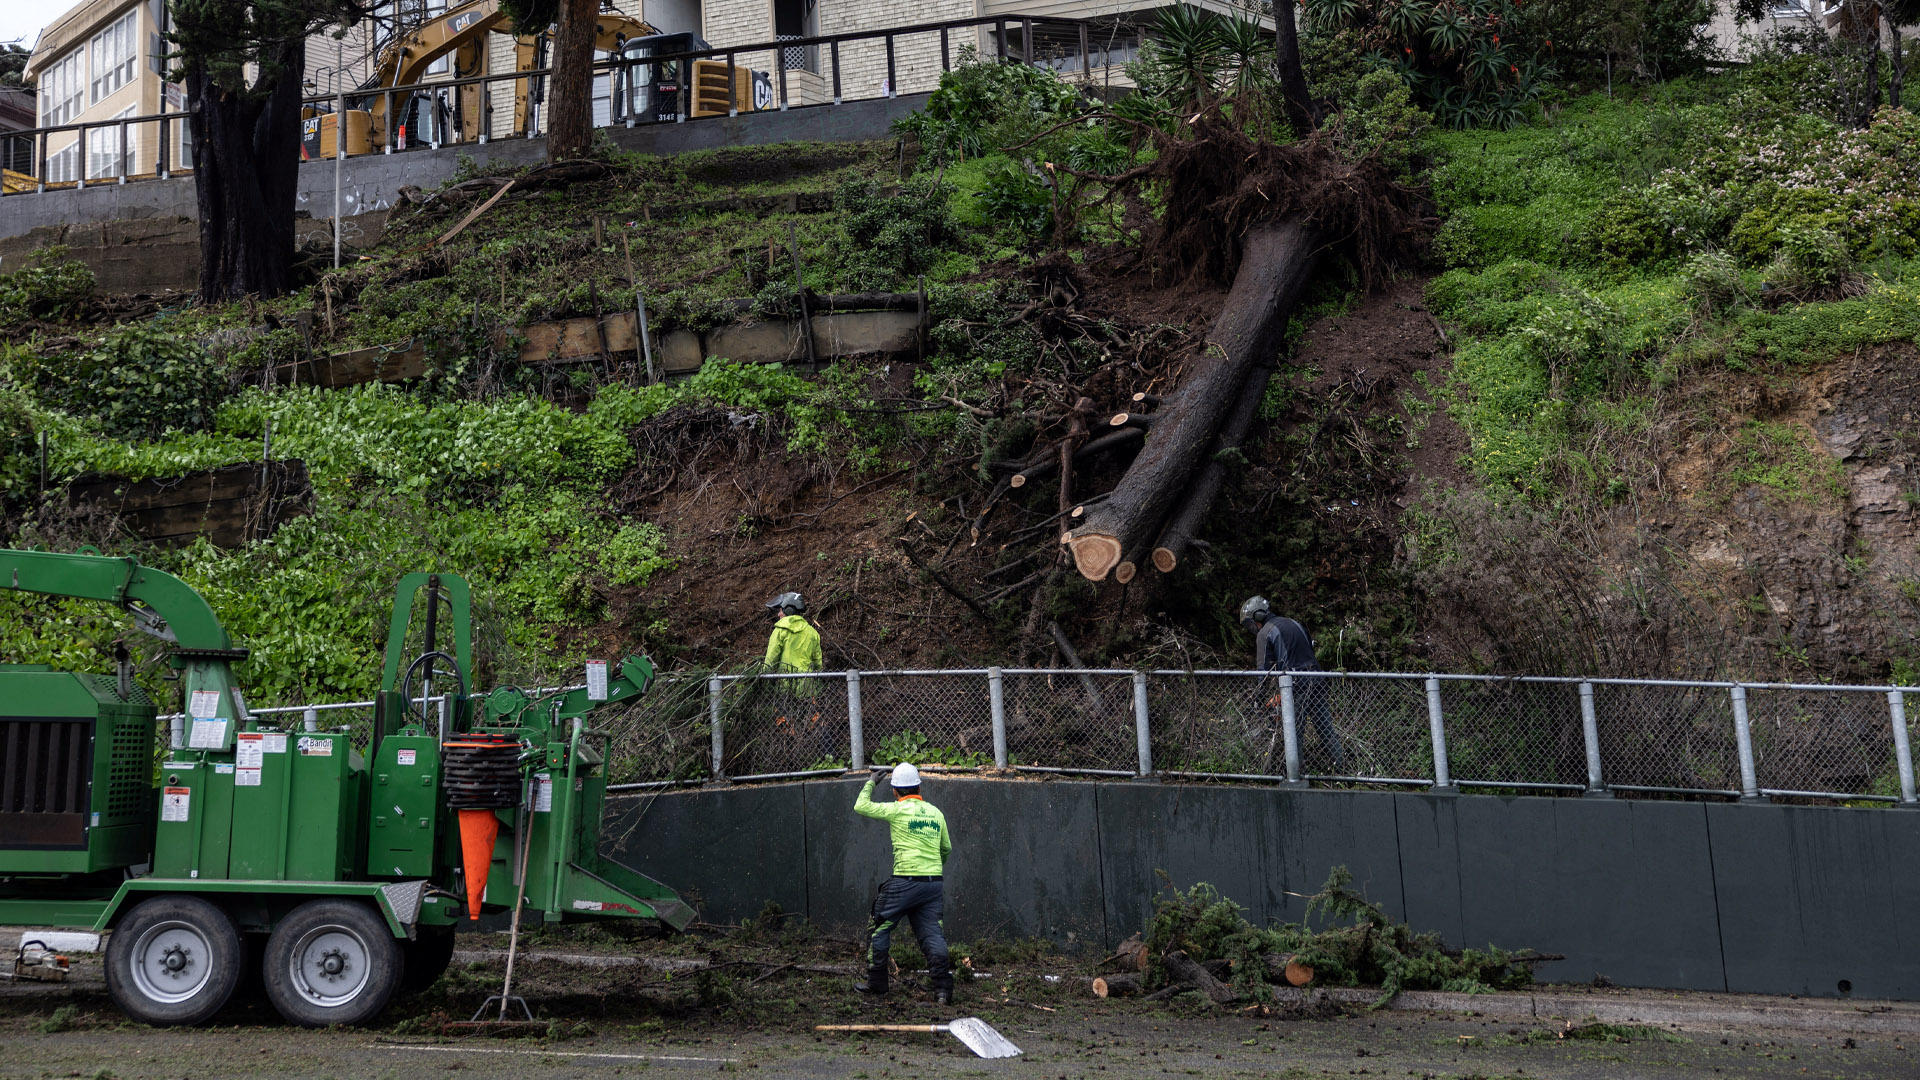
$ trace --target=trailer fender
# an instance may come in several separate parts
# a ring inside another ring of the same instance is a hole
[[[396,938],[412,940],[415,936],[428,884],[424,879],[396,882],[311,882],[187,879],[144,877],[124,882],[93,925],[94,932],[111,929],[127,910],[149,895],[164,893],[199,895],[227,909],[242,899],[253,901],[266,900],[268,907],[281,913],[310,899],[325,897],[366,899],[374,904]]]

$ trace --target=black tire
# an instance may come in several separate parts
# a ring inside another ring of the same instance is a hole
[[[415,940],[403,944],[404,969],[400,985],[401,992],[416,993],[429,988],[450,966],[455,948],[455,933],[452,928],[420,929]]]
[[[356,900],[326,899],[309,901],[294,910],[277,926],[268,942],[262,974],[268,999],[285,1020],[306,1027],[362,1024],[380,1014],[399,987],[403,968],[402,952],[385,921],[370,903]]]
[[[106,981],[112,1001],[133,1020],[156,1026],[195,1025],[209,1020],[227,1004],[240,981],[247,951],[228,914],[212,903],[197,896],[165,895],[142,901],[116,925],[106,952]]]

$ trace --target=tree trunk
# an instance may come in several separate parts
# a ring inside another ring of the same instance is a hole
[[[1306,81],[1300,57],[1297,29],[1293,3],[1285,0],[1274,5],[1276,33],[1276,60],[1288,119],[1299,136],[1304,137],[1315,127],[1310,90]]]
[[[1895,109],[1902,108],[1904,76],[1906,71],[1903,40],[1899,27],[1894,21],[1894,16],[1889,12],[1887,25],[1891,42],[1890,58],[1891,64],[1889,95],[1889,106]]]
[[[1238,448],[1251,429],[1273,369],[1265,364],[1257,364],[1248,374],[1234,408],[1186,497],[1162,534],[1152,556],[1154,567],[1163,573],[1171,573],[1198,533],[1228,476],[1228,466],[1218,458],[1222,452]]]
[[[1314,969],[1295,960],[1292,953],[1268,953],[1262,957],[1269,982],[1273,984],[1285,983],[1297,987],[1303,987],[1311,983],[1315,975]]]
[[[256,85],[252,93],[229,90],[216,85],[203,63],[190,66],[186,78],[200,242],[200,291],[203,301],[220,301],[248,295],[276,296],[289,291],[300,147],[299,102],[305,55],[304,37],[280,45],[274,57],[271,85]]]
[[[1092,581],[1104,580],[1122,559],[1143,549],[1155,536],[1191,482],[1208,449],[1239,397],[1249,368],[1275,359],[1287,320],[1319,259],[1320,232],[1305,223],[1290,220],[1254,226],[1245,237],[1242,261],[1204,354],[1191,360],[1181,388],[1165,398],[1156,413],[1150,438],[1109,497],[1067,540],[1079,572]]]
[[[1130,997],[1138,995],[1141,991],[1141,977],[1136,974],[1114,974],[1095,978],[1092,982],[1092,989],[1096,996],[1103,998],[1116,997]]]
[[[1201,991],[1217,1004],[1229,1004],[1239,999],[1238,995],[1227,985],[1216,978],[1202,966],[1190,959],[1184,951],[1176,950],[1164,956],[1164,962],[1175,985],[1190,987]]]
[[[598,1],[594,0],[562,0],[554,38],[549,100],[548,161],[553,162],[584,156],[591,148],[592,132],[591,80]]]

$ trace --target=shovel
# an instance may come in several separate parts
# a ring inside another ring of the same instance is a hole
[[[913,1032],[950,1033],[980,1058],[1005,1058],[1019,1055],[1023,1052],[985,1021],[972,1017],[958,1019],[946,1024],[882,1024],[816,1025],[815,1031],[885,1032]]]

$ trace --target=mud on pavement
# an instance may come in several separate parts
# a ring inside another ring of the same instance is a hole
[[[713,940],[618,941],[599,935],[535,936],[515,983],[548,1028],[538,1037],[449,1036],[445,1023],[466,1018],[499,983],[503,964],[494,950],[465,951],[449,974],[425,992],[397,1001],[374,1028],[310,1031],[287,1027],[247,992],[208,1029],[151,1029],[124,1021],[106,996],[95,957],[81,961],[69,986],[0,986],[0,1077],[70,1077],[130,1080],[264,1076],[357,1078],[434,1075],[540,1077],[735,1071],[772,1077],[887,1078],[911,1076],[1142,1077],[1188,1076],[1499,1078],[1804,1077],[1904,1080],[1915,1075],[1920,1011],[1908,1006],[1562,988],[1558,992],[1462,998],[1471,1011],[1368,1011],[1362,1002],[1225,1011],[1190,995],[1164,1003],[1097,999],[1088,990],[1092,959],[1054,955],[1036,946],[967,947],[974,973],[951,1011],[936,1010],[920,979],[907,971],[893,997],[875,1004],[850,992],[854,946],[795,933],[764,932]],[[925,1023],[978,1015],[1026,1052],[1010,1061],[980,1061],[947,1034],[816,1034],[815,1023]],[[1664,1017],[1656,1025],[1589,1018],[1631,1014]]]

